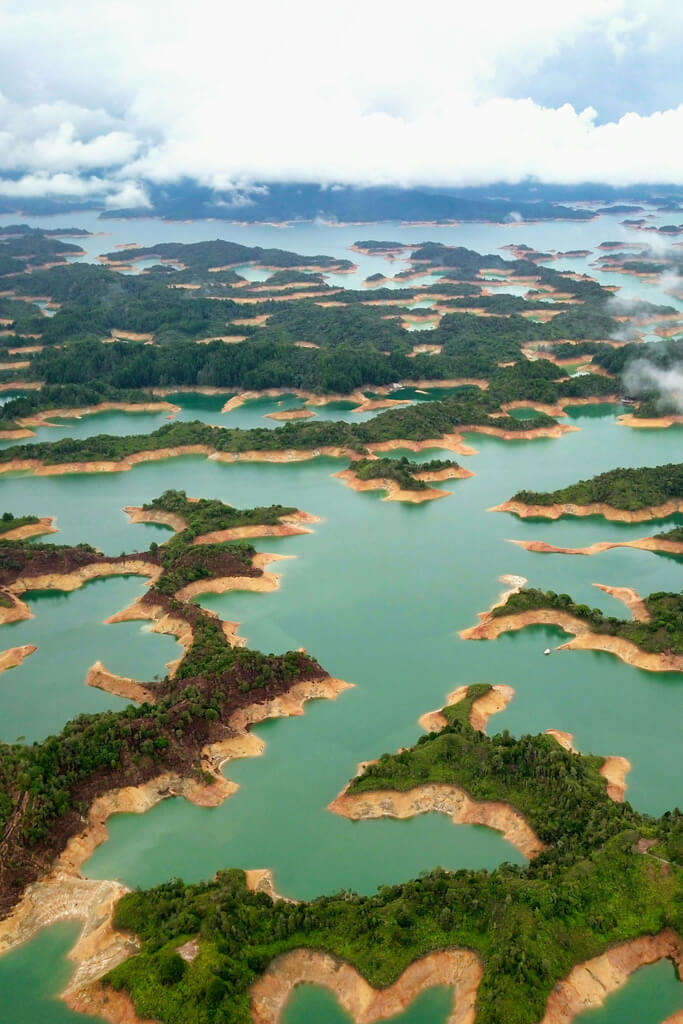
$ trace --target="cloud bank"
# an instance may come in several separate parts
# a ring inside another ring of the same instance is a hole
[[[683,38],[683,12],[674,0],[615,0],[576,0],[570,5],[527,0],[471,6],[436,0],[423,10],[399,0],[333,7],[308,0],[263,0],[258,5],[172,0],[102,0],[95,10],[84,0],[56,6],[53,0],[5,0],[0,11],[0,195],[105,197],[110,205],[145,205],[144,183],[174,183],[186,178],[222,191],[257,181],[304,181],[328,183],[458,186],[521,182],[530,176],[549,182],[572,184],[587,180],[619,185],[656,181],[683,184],[683,165],[677,152],[683,132],[683,76],[678,55]],[[666,88],[645,90],[657,65],[668,68]],[[644,95],[661,106],[644,108]]]

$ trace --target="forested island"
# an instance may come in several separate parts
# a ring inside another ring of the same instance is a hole
[[[575,603],[569,595],[531,588],[523,588],[507,597],[504,603],[493,608],[489,614],[494,619],[546,609],[555,610],[584,622],[592,633],[616,637],[626,640],[646,653],[659,654],[670,654],[680,657],[683,664],[683,593],[657,592],[641,599],[646,613],[637,619],[621,619],[606,615],[599,609]]]
[[[18,596],[33,585],[60,587],[60,581],[75,576],[81,582],[100,575],[143,573],[153,581],[138,602],[135,616],[164,622],[164,629],[181,637],[186,649],[178,665],[161,681],[141,685],[146,698],[142,706],[80,717],[67,724],[61,733],[31,746],[0,743],[0,912],[6,913],[20,897],[26,886],[47,871],[70,839],[85,827],[88,807],[96,797],[124,786],[141,784],[169,770],[198,784],[212,785],[216,779],[202,767],[201,751],[209,744],[235,734],[229,719],[239,708],[272,700],[298,683],[328,678],[315,659],[302,652],[268,655],[231,644],[221,621],[189,600],[205,582],[236,578],[237,586],[264,579],[264,571],[255,561],[255,548],[246,542],[201,543],[201,534],[244,527],[272,527],[298,511],[284,506],[239,510],[216,500],[190,502],[182,492],[167,492],[149,506],[153,509],[183,514],[188,525],[164,544],[153,543],[148,551],[108,558],[86,544],[70,546],[0,540],[0,605],[16,618],[28,615]]]
[[[523,506],[540,507],[576,505],[580,508],[595,505],[602,505],[622,511],[631,512],[664,506],[668,503],[683,503],[683,463],[652,467],[618,468],[551,492],[541,492],[522,490],[513,495],[508,504],[518,503]]]
[[[389,409],[366,422],[350,424],[344,421],[290,422],[275,429],[261,428],[243,429],[211,426],[199,421],[169,423],[148,434],[120,436],[98,435],[87,438],[22,444],[0,450],[0,466],[17,469],[99,462],[118,463],[138,457],[180,454],[184,452],[238,456],[248,453],[281,453],[283,457],[301,450],[311,457],[324,452],[362,456],[371,448],[399,440],[408,442],[408,446],[429,441],[439,442],[436,446],[449,447],[448,436],[468,428],[505,437],[545,436],[549,431],[562,433],[562,428],[551,417],[539,416],[531,425],[514,417],[497,413],[497,403],[486,396],[465,394],[418,405]]]
[[[681,890],[681,845],[683,822],[678,811],[654,820],[633,811],[629,804],[610,801],[599,769],[602,759],[566,752],[549,735],[512,738],[507,732],[488,738],[469,724],[470,705],[489,687],[470,687],[464,702],[442,710],[448,722],[443,731],[422,737],[416,746],[368,766],[346,791],[362,799],[428,785],[431,780],[476,794],[486,801],[510,801],[537,829],[546,847],[525,868],[505,864],[493,872],[437,869],[404,885],[382,887],[374,897],[345,892],[299,905],[248,892],[242,871],[221,871],[212,882],[186,886],[178,881],[123,897],[116,909],[115,926],[134,932],[142,941],[142,951],[117,967],[103,982],[117,992],[127,991],[139,1016],[173,1024],[182,1020],[183,1008],[192,1003],[200,1023],[251,1021],[252,999],[259,1000],[259,978],[266,969],[274,983],[289,951],[308,950],[315,956],[326,953],[352,965],[376,988],[388,986],[415,960],[436,951],[474,950],[481,965],[467,994],[482,1024],[532,1024],[542,1018],[551,989],[578,963],[628,939],[683,926],[674,901]],[[190,942],[193,954],[185,960],[177,950]]]
[[[8,401],[0,417],[0,432],[15,440],[35,424],[23,422],[54,410],[139,407],[154,401],[153,391],[211,388],[233,391],[293,390],[317,396],[357,394],[362,388],[389,389],[406,380],[448,385],[457,380],[476,381],[500,405],[528,402],[561,415],[566,404],[615,399],[627,391],[619,379],[642,352],[618,339],[624,327],[613,311],[611,291],[589,277],[559,272],[534,262],[535,252],[517,246],[514,259],[432,242],[399,247],[409,267],[395,275],[400,288],[343,288],[327,283],[325,276],[354,270],[351,261],[248,246],[226,240],[121,248],[102,256],[104,266],[64,261],[75,247],[37,229],[7,228],[4,245],[21,248],[21,258],[2,266],[0,386],[35,391]],[[660,324],[665,335],[678,315],[672,307],[640,302],[633,315],[633,324]],[[633,412],[634,419],[655,419],[669,408],[644,386]],[[647,351],[658,367],[676,365],[682,343],[671,339]],[[273,270],[265,281],[248,281],[234,269],[246,264]],[[524,297],[497,291],[489,275],[499,274],[498,284],[522,282],[529,287]],[[397,252],[398,243],[362,241],[355,247],[364,252]],[[424,318],[434,321],[427,340],[406,328]],[[136,274],[122,272],[135,263],[156,258],[161,262]],[[431,283],[414,286],[411,279],[427,274]],[[580,376],[571,376],[562,363],[581,368]],[[425,298],[431,306],[413,308]]]

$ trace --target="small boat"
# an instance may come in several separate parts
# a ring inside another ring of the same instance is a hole
[[[550,648],[546,648],[543,653],[546,656],[551,654],[551,652]]]

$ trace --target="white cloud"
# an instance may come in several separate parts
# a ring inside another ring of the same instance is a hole
[[[214,0],[145,0],[102,0],[96,11],[84,0],[56,6],[53,0],[5,0],[0,11],[0,172],[25,172],[34,189],[60,175],[84,176],[84,188],[93,190],[95,175],[111,184],[111,204],[122,205],[116,197],[142,198],[140,181],[172,182],[186,176],[223,191],[256,180],[455,185],[521,180],[530,175],[556,183],[596,180],[617,184],[651,181],[683,182],[676,140],[683,137],[683,106],[642,117],[631,113],[612,123],[598,124],[602,93],[610,87],[597,70],[595,94],[586,110],[506,97],[506,88],[598,33],[626,67],[636,45],[657,53],[681,30],[681,9],[673,0],[652,0],[646,12],[637,0],[576,0],[572,5],[536,0],[469,5],[433,0],[425,17],[404,0],[347,3],[343,11],[308,0],[264,0],[258,5],[215,4]],[[681,95],[676,82],[671,83],[671,97]]]

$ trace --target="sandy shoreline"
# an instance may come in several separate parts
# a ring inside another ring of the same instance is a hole
[[[597,502],[580,505],[573,503],[555,503],[551,505],[530,505],[519,501],[509,500],[487,510],[495,512],[499,511],[512,513],[521,518],[537,517],[555,520],[564,515],[579,517],[585,517],[593,515],[600,515],[611,521],[634,523],[655,519],[665,518],[683,511],[683,499],[672,499],[658,506],[648,506],[632,511],[617,509],[605,503]]]
[[[649,429],[657,429],[668,428],[675,425],[683,424],[683,415],[669,415],[653,418],[639,418],[630,413],[617,416],[617,421],[620,425],[634,428]]]
[[[273,960],[265,973],[251,988],[251,1011],[253,1024],[277,1024],[294,988],[301,984],[313,984],[326,987],[333,992],[344,1011],[351,1016],[354,1024],[370,1024],[399,1014],[409,1007],[420,993],[435,985],[445,985],[453,987],[453,1003],[446,1024],[475,1024],[477,990],[483,973],[479,956],[472,951],[463,949],[448,949],[434,952],[413,962],[391,987],[377,990],[371,987],[352,965],[317,950],[297,949]]]
[[[22,526],[6,531],[0,535],[0,540],[17,541],[27,539],[31,537],[36,536],[51,534],[58,532],[57,528],[53,525],[55,520],[54,517],[41,517],[37,523],[26,524]]]
[[[317,516],[298,510],[294,514],[281,516],[278,524],[248,525],[213,531],[195,537],[192,542],[193,546],[229,541],[267,537],[284,537],[312,533],[310,526],[321,521]],[[144,509],[138,506],[126,506],[123,510],[129,517],[131,523],[156,523],[166,525],[178,533],[188,528],[188,524],[180,515],[156,509]]]
[[[82,920],[83,928],[78,941],[68,956],[76,962],[76,971],[62,997],[71,1007],[97,1013],[118,1024],[131,1024],[137,1020],[128,997],[115,998],[115,994],[96,983],[107,972],[138,950],[132,938],[111,928],[111,916],[116,902],[128,889],[116,882],[97,882],[82,878],[79,873],[82,866],[98,846],[108,838],[106,822],[115,813],[144,813],[164,798],[182,796],[201,807],[216,807],[239,788],[221,774],[222,765],[233,759],[261,755],[265,743],[248,730],[252,725],[270,718],[303,714],[306,701],[317,699],[334,699],[352,685],[328,676],[297,683],[286,693],[260,704],[249,705],[233,713],[226,726],[234,735],[205,746],[201,754],[201,768],[214,777],[210,784],[166,772],[141,784],[111,791],[93,800],[83,832],[71,838],[47,875],[28,887],[21,900],[0,923],[0,955],[30,940],[40,930],[60,920]],[[262,889],[263,871],[252,873],[251,884]]]
[[[1,653],[0,654],[0,674],[21,664],[25,658],[29,656],[38,649],[35,645],[28,644],[26,645],[13,647]]]
[[[332,475],[340,480],[353,490],[359,492],[382,490],[387,492],[382,501],[400,501],[418,504],[448,496],[452,492],[435,488],[430,488],[418,490],[408,490],[402,489],[397,481],[391,478],[375,478],[367,480],[359,479],[351,467]],[[472,472],[460,467],[456,468],[452,468],[431,472],[427,471],[423,473],[415,472],[414,477],[425,482],[435,482],[448,479],[463,479],[474,476]]]
[[[489,692],[474,700],[470,709],[469,720],[472,728],[484,733],[490,716],[503,710],[514,696],[515,692],[512,687],[502,684],[495,684]],[[442,713],[442,709],[436,709],[421,715],[418,719],[418,724],[427,732],[437,732],[446,727],[448,720]],[[450,707],[462,701],[466,697],[470,686],[466,684],[451,692],[448,696],[444,707]]]
[[[349,793],[347,786],[327,807],[331,812],[355,821],[389,817],[401,819],[411,818],[419,814],[437,812],[448,816],[456,824],[483,825],[502,833],[504,838],[527,858],[532,859],[545,849],[532,828],[521,813],[509,804],[501,801],[476,801],[463,789],[455,784],[437,783],[426,783],[406,791],[390,790],[365,791],[358,793]]]
[[[236,452],[218,450],[205,444],[193,444],[166,448],[144,450],[110,461],[103,459],[86,462],[47,464],[38,459],[13,459],[0,465],[0,473],[29,471],[38,476],[61,475],[75,473],[126,472],[142,462],[157,461],[187,455],[204,455],[218,462],[269,462],[280,463],[310,460],[322,456],[355,460],[365,457],[355,450],[336,446],[322,446],[310,449],[255,450]],[[544,427],[521,431],[508,431],[490,426],[470,425],[458,428],[458,432],[434,439],[415,441],[400,439],[368,444],[368,449],[375,452],[403,449],[418,451],[431,449],[452,451],[461,455],[476,454],[476,450],[465,443],[462,434],[468,432],[487,434],[508,441],[533,440],[539,438],[558,438],[579,428],[557,424],[552,427]],[[498,506],[496,510],[503,510],[505,506]]]
[[[573,635],[573,639],[558,646],[554,650],[590,650],[613,654],[626,664],[648,671],[659,672],[683,672],[683,656],[663,653],[659,654],[644,652],[633,643],[623,638],[605,634],[593,633],[585,622],[557,608],[541,608],[508,615],[494,617],[488,612],[480,613],[480,621],[478,625],[459,631],[460,638],[470,640],[484,640],[495,639],[506,632],[519,630],[532,625],[548,625],[557,626],[565,632]]]
[[[612,548],[627,547],[653,552],[659,552],[679,555],[683,555],[683,542],[670,541],[654,537],[646,537],[632,541],[598,542],[585,547],[575,548],[557,547],[542,541],[525,541],[517,539],[507,539],[530,552],[593,556]]]
[[[137,403],[109,401],[89,406],[64,408],[55,408],[39,412],[32,416],[19,419],[18,423],[25,428],[48,426],[56,426],[50,421],[55,418],[80,418],[104,412],[115,411],[130,413],[168,412],[174,415],[181,411],[181,407],[165,401],[155,402],[145,402]]]
[[[155,703],[156,697],[152,691],[134,679],[117,675],[108,671],[99,659],[91,666],[86,676],[86,685],[103,690],[108,693],[136,703]]]
[[[631,974],[640,967],[668,957],[681,969],[683,962],[683,943],[672,929],[666,929],[657,935],[645,935],[613,947],[602,954],[574,967],[567,978],[557,984],[549,995],[545,1014],[540,1024],[568,1024],[581,1013],[590,1008],[601,1006],[609,994],[622,986]]]
[[[648,622],[652,619],[645,603],[638,593],[633,588],[611,586],[598,583],[594,583],[593,586],[608,594],[617,600],[623,603],[631,613],[635,621]]]

